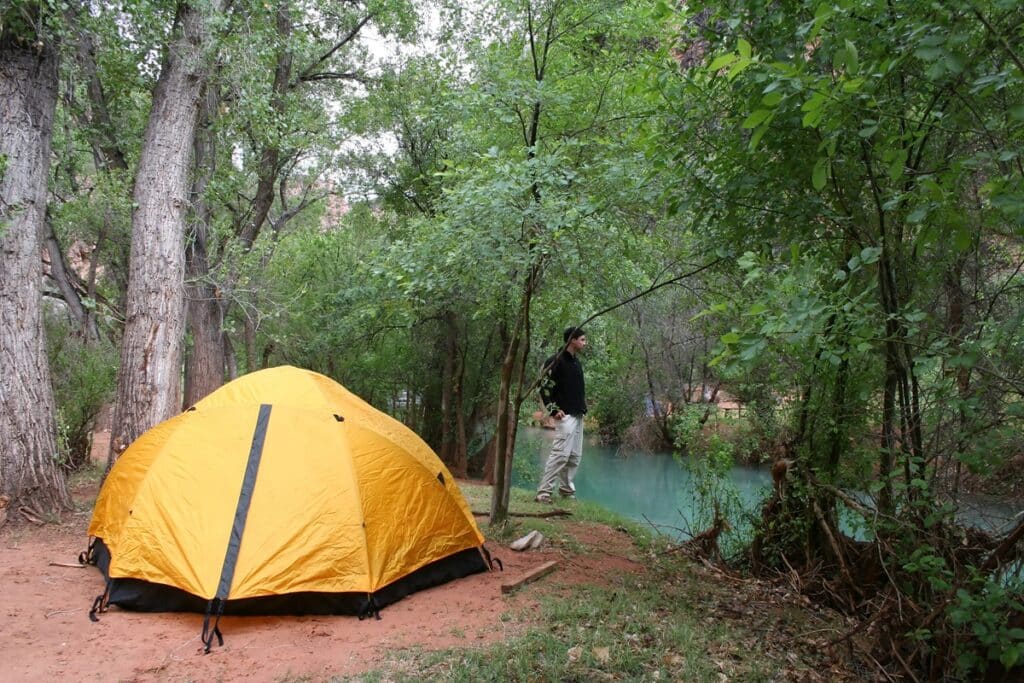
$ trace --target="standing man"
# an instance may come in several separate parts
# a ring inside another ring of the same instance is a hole
[[[583,369],[577,355],[587,344],[585,333],[580,327],[568,327],[563,334],[564,344],[562,350],[546,360],[543,369],[544,379],[541,385],[541,399],[547,412],[556,420],[556,432],[535,500],[544,503],[551,503],[553,489],[557,482],[559,494],[564,498],[575,499],[574,476],[581,459],[583,438],[583,419],[587,409],[586,405]]]

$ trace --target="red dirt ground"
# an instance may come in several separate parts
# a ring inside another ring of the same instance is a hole
[[[504,562],[504,572],[478,574],[411,595],[383,610],[379,621],[344,616],[270,617],[224,617],[220,624],[226,643],[204,655],[200,638],[202,614],[134,613],[112,607],[94,624],[87,618],[93,599],[103,591],[103,581],[97,568],[64,567],[50,563],[74,563],[87,542],[86,529],[92,510],[83,508],[57,523],[38,526],[19,520],[16,512],[0,531],[0,585],[3,591],[0,627],[0,681],[277,681],[288,676],[318,681],[339,675],[352,675],[380,666],[389,650],[411,646],[430,650],[492,643],[514,635],[500,615],[527,607],[538,597],[538,589],[527,586],[506,597],[500,588],[548,560],[559,559],[559,569],[541,580],[550,589],[587,582],[600,583],[615,572],[640,570],[629,537],[606,527],[570,523],[564,528],[583,545],[604,549],[596,555],[579,556],[545,543],[540,549],[518,553],[489,541],[488,548]],[[90,502],[96,493],[94,485],[74,491],[76,500]]]

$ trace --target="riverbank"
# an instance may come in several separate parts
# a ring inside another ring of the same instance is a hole
[[[547,544],[538,549],[561,562],[558,571],[523,590],[522,601],[502,616],[510,635],[490,645],[432,650],[414,647],[394,655],[385,666],[346,680],[363,682],[436,680],[581,681],[860,681],[872,678],[840,637],[855,626],[834,612],[817,608],[785,585],[743,579],[689,558],[683,548],[595,505],[577,501],[558,505],[572,516],[543,519],[516,516],[494,538],[508,557],[507,542],[535,529],[544,534]],[[512,490],[512,512],[528,515],[551,509],[531,502],[532,491]],[[470,483],[461,484],[474,510],[488,510],[491,487]]]
[[[199,638],[201,614],[135,614],[113,608],[93,624],[86,616],[93,597],[103,589],[97,570],[70,566],[84,546],[99,471],[73,482],[76,510],[59,521],[39,526],[14,520],[0,530],[0,579],[5,587],[6,626],[0,654],[14,680],[182,681],[193,680],[298,682],[303,681],[524,680],[539,681],[585,680],[772,681],[864,680],[843,649],[827,646],[851,626],[834,613],[813,609],[786,587],[739,579],[687,559],[677,548],[653,537],[641,527],[582,501],[561,506],[572,514],[561,518],[516,517],[500,531],[488,529],[485,516],[477,517],[492,552],[503,561],[504,571],[476,575],[411,595],[383,611],[381,621],[338,617],[224,618],[225,645],[204,656]],[[490,487],[463,481],[462,487],[476,512],[489,509]],[[551,561],[555,571],[506,595],[501,587]],[[511,501],[513,514],[538,514],[552,509],[532,503],[529,492],[516,490]],[[535,528],[545,535],[541,547],[517,554],[508,543]]]

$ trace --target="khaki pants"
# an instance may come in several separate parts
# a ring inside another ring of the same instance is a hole
[[[557,421],[556,432],[537,493],[550,495],[557,483],[560,495],[573,495],[575,491],[574,477],[582,456],[583,432],[583,416],[565,415],[561,420]]]

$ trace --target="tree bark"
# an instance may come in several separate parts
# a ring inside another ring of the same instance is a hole
[[[450,309],[443,313],[445,341],[443,352],[440,405],[440,415],[441,419],[439,456],[443,462],[451,468],[453,464],[454,438],[454,386],[457,374],[456,367],[456,359],[458,352],[458,347],[456,333],[455,315]]]
[[[210,40],[202,8],[181,1],[178,6],[175,31],[154,93],[151,111],[144,134],[133,195],[132,239],[126,314],[108,468],[125,448],[146,430],[180,412],[183,334],[184,330],[184,238],[189,186],[188,177],[200,96],[209,70],[204,48]],[[207,10],[218,12],[222,3],[215,0]]]
[[[0,201],[0,445],[0,494],[10,497],[15,507],[26,504],[39,512],[54,513],[70,508],[71,503],[57,457],[55,406],[46,352],[42,307],[42,270],[40,261],[47,197],[47,183],[58,78],[56,49],[50,44],[23,42],[8,33],[0,34]]]
[[[216,288],[211,281],[207,243],[211,218],[211,210],[204,196],[207,185],[215,170],[215,152],[212,125],[219,97],[215,90],[207,88],[202,99],[199,124],[194,143],[194,162],[195,174],[192,190],[192,235],[185,252],[186,271],[188,278],[185,287],[188,326],[192,343],[185,360],[185,383],[183,407],[190,407],[222,385],[225,373],[225,348],[223,342],[223,307]]]
[[[453,388],[453,411],[455,416],[453,454],[453,467],[452,472],[462,476],[468,476],[468,445],[464,397],[465,369],[465,352],[463,347],[459,348],[456,357],[456,369]]]
[[[522,402],[523,376],[530,343],[530,309],[532,297],[538,286],[540,274],[540,265],[533,265],[525,278],[521,293],[521,299],[501,367],[495,439],[494,486],[492,492],[490,523],[494,525],[503,523],[508,515],[512,470],[518,421]],[[513,387],[518,388],[513,397]]]
[[[56,284],[72,318],[78,327],[83,339],[89,344],[98,341],[99,335],[94,316],[90,316],[79,294],[77,279],[68,266],[62,249],[49,218],[44,218],[46,248],[49,256],[49,275]]]
[[[123,153],[117,141],[116,130],[109,113],[106,96],[98,72],[95,56],[95,42],[91,33],[81,28],[77,33],[75,48],[75,57],[86,85],[89,107],[82,123],[92,128],[92,133],[89,137],[96,158],[101,166],[107,169],[127,170],[128,166]],[[73,6],[69,11],[69,23],[78,23],[78,8]]]

